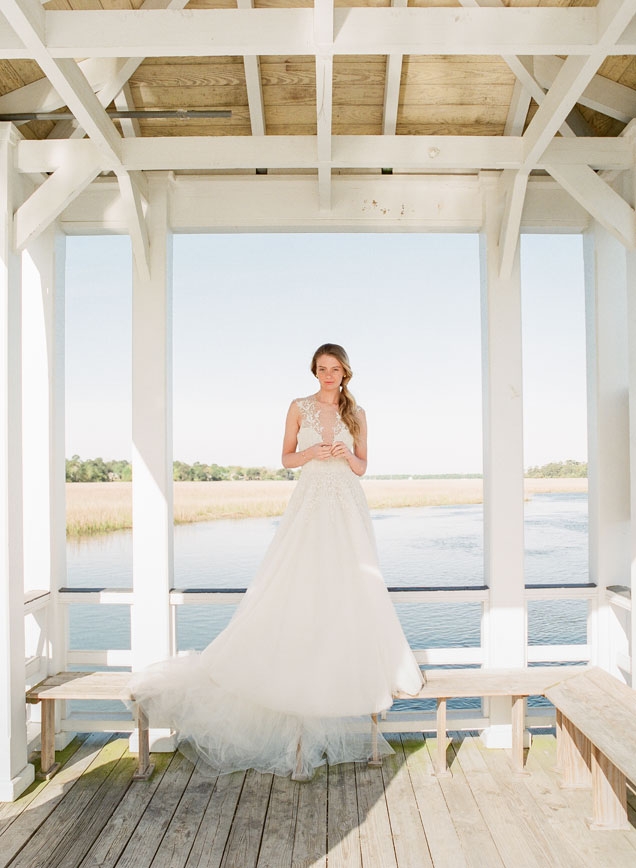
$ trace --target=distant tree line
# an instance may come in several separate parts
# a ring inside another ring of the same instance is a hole
[[[583,462],[572,460],[557,462],[551,462],[543,465],[527,468],[526,477],[554,478],[559,477],[567,477],[582,478],[587,477],[588,469],[587,462]]]
[[[283,468],[275,470],[263,467],[221,466],[217,464],[208,465],[197,462],[191,465],[178,461],[173,461],[173,480],[178,481],[262,480],[294,480],[298,474],[291,470]],[[92,459],[81,459],[77,454],[66,460],[66,482],[93,482],[130,481],[132,477],[132,466],[128,460],[117,460],[105,461],[100,457]]]

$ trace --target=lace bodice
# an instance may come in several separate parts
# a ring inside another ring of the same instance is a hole
[[[298,435],[298,449],[302,450],[320,442],[331,443],[338,441],[343,442],[349,449],[353,450],[354,444],[353,438],[335,406],[326,405],[318,402],[314,395],[303,398],[297,399],[296,403],[300,411],[301,417],[301,423]]]

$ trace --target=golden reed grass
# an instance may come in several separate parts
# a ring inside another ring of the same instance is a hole
[[[223,481],[219,482],[174,482],[174,511],[175,523],[186,523],[225,518],[248,518],[281,515],[285,508],[296,483],[281,481]],[[132,484],[125,482],[103,483],[66,483],[67,513],[67,534],[74,536],[86,535],[130,528],[132,524]],[[366,479],[361,481],[371,509],[468,504],[482,502],[482,479],[452,479],[384,480]],[[534,479],[525,479],[525,497],[531,497],[535,493],[564,492],[587,492],[587,479],[574,478]]]

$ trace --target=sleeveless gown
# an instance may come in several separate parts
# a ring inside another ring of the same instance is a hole
[[[380,572],[369,511],[361,483],[344,458],[331,458],[307,462],[261,565],[228,626],[203,652],[169,659],[133,675],[131,683],[133,694],[149,716],[151,726],[169,726],[177,732],[180,748],[222,773],[252,768],[262,772],[309,777],[319,764],[366,760],[372,755],[370,714],[390,708],[394,692],[417,693],[422,683],[422,674],[406,640]],[[298,443],[299,451],[320,442],[342,441],[352,450],[354,440],[335,409],[320,404],[312,397],[297,400],[301,418]],[[380,734],[379,753],[384,755],[394,752]]]

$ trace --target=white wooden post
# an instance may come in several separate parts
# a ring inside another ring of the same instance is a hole
[[[142,279],[135,266],[133,285],[133,375],[133,568],[134,602],[131,616],[133,669],[137,670],[172,655],[169,596],[173,575],[173,487],[172,458],[172,242],[168,219],[169,175],[151,177],[149,184],[148,228],[150,240],[150,278]],[[153,750],[174,748],[156,741],[157,733],[151,733]]]
[[[589,520],[589,558],[590,580],[597,583],[598,589],[592,634],[592,662],[619,676],[611,650],[610,618],[605,588],[610,584],[628,584],[630,573],[630,490],[626,262],[624,247],[610,233],[595,222],[584,236],[587,351]]]
[[[66,669],[66,642],[64,613],[59,600],[58,591],[66,582],[65,485],[64,292],[65,270],[65,237],[54,224],[31,242],[22,255],[22,332],[24,535],[24,585],[26,591],[46,591],[50,594],[47,606],[28,619],[25,625],[27,658],[40,654],[40,668],[28,676],[29,683],[35,683],[48,675]],[[57,731],[55,748],[62,749],[73,737],[73,733]],[[29,706],[32,720],[39,720],[40,705]],[[56,703],[56,712],[59,721],[62,703]]]
[[[636,687],[636,251],[626,251],[626,279],[628,343],[629,413],[629,444],[630,458],[629,462],[630,472],[630,568],[629,585],[631,593],[631,602],[629,648],[631,667],[629,683],[632,687]]]
[[[520,275],[518,247],[510,277],[501,278],[499,272],[500,255],[498,242],[503,206],[497,191],[496,177],[484,172],[481,177],[484,203],[484,218],[480,238],[480,268],[481,272],[484,508],[484,566],[485,582],[490,590],[484,617],[485,666],[490,667],[524,667],[526,659],[526,637],[524,599],[524,541],[522,369]],[[490,701],[490,725],[481,735],[487,747],[508,747],[512,745],[511,699],[495,698]]]
[[[21,263],[13,248],[13,216],[17,195],[17,176],[14,169],[15,151],[19,135],[10,123],[0,124],[0,801],[11,801],[17,798],[34,779],[34,767],[27,762],[25,695],[25,668],[22,493],[21,374]]]

